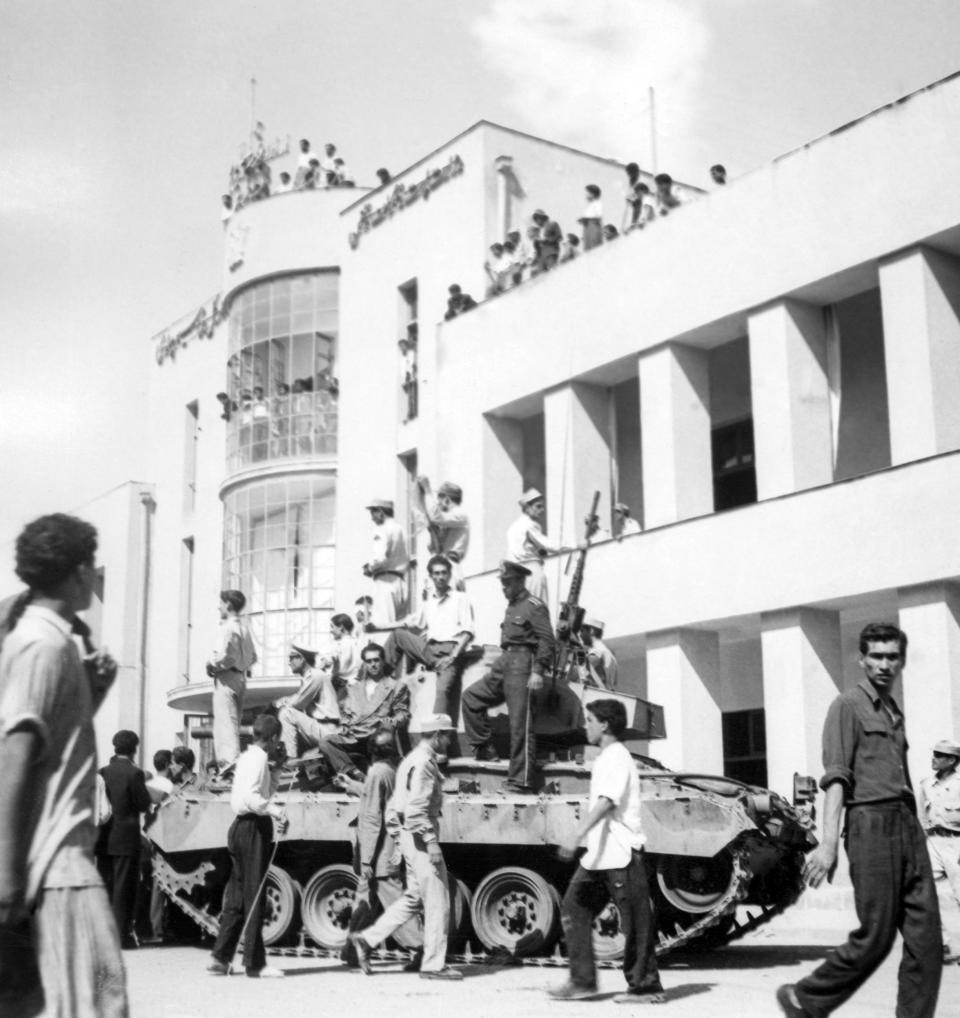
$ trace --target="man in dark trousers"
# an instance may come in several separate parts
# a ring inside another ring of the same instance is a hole
[[[846,808],[845,844],[859,927],[814,970],[797,984],[780,986],[775,996],[787,1018],[824,1018],[848,1000],[888,956],[899,930],[903,939],[903,953],[898,975],[897,1018],[934,1018],[942,971],[942,942],[936,890],[908,771],[904,715],[891,692],[906,662],[907,636],[895,626],[874,623],[860,633],[860,665],[866,677],[833,701],[826,717],[823,734],[824,775],[820,783],[825,795],[822,843],[807,857],[803,875],[813,888],[832,876],[837,864],[839,838]]]
[[[546,605],[527,591],[525,581],[532,573],[525,566],[513,561],[503,561],[500,571],[501,588],[508,603],[501,627],[501,653],[484,677],[466,689],[462,697],[462,712],[467,738],[478,761],[498,759],[490,740],[491,728],[487,712],[489,707],[507,703],[510,732],[510,761],[507,780],[501,790],[507,793],[529,793],[533,791],[536,750],[532,721],[535,700],[552,668],[555,642]]]
[[[138,734],[128,730],[120,730],[113,737],[114,755],[106,766],[101,769],[112,811],[111,819],[103,829],[101,837],[105,839],[105,854],[111,859],[110,882],[112,907],[123,949],[130,949],[139,947],[133,928],[135,913],[142,839],[140,816],[151,807],[151,797],[146,787],[144,772],[132,762],[139,744]]]
[[[230,802],[235,818],[228,832],[227,844],[231,861],[231,872],[224,896],[219,931],[207,971],[215,975],[230,974],[230,964],[242,935],[244,940],[244,964],[247,976],[253,978],[278,978],[284,975],[283,970],[267,965],[262,934],[263,880],[270,863],[274,822],[281,834],[287,824],[282,807],[270,801],[276,787],[275,762],[279,763],[280,721],[271,715],[260,715],[254,720],[253,731],[254,741],[238,759],[231,790]]]

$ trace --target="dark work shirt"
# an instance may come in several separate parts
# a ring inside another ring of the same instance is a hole
[[[555,641],[547,609],[543,602],[524,590],[516,599],[508,603],[501,627],[501,647],[514,646],[527,646],[534,652],[537,671],[543,672],[551,669],[553,664]]]
[[[823,754],[824,774],[819,785],[824,789],[837,780],[845,785],[845,798],[847,806],[892,801],[913,797],[906,757],[907,743],[902,711],[892,699],[888,700],[889,710],[869,680],[865,678],[856,686],[837,697],[830,706],[824,725],[823,738]]]

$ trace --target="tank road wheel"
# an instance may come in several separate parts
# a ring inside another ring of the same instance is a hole
[[[506,867],[494,871],[486,876],[476,888],[471,908],[471,916],[475,933],[485,948],[492,950],[503,948],[521,955],[529,955],[547,952],[556,941],[559,931],[559,911],[555,894],[548,883],[537,874],[527,869]]]
[[[345,945],[349,923],[353,910],[358,880],[351,867],[343,864],[335,864],[323,868],[313,875],[304,889],[301,904],[302,922],[307,933],[320,947],[331,950],[338,950]]]
[[[691,856],[664,855],[657,859],[656,874],[658,887],[667,903],[678,912],[699,915],[713,910],[727,893],[735,880],[732,859],[726,851],[712,858]]]
[[[625,939],[621,926],[621,917],[619,908],[610,900],[594,920],[592,928],[592,939],[594,954],[597,961],[618,961],[622,959],[625,951]]]
[[[448,872],[448,885],[450,897],[450,911],[448,927],[448,951],[455,953],[460,951],[466,944],[471,931],[470,918],[470,893],[467,885],[453,874]],[[392,933],[391,937],[402,949],[415,950],[423,946],[423,923],[422,916],[415,916]],[[381,890],[381,902],[385,907],[392,903],[399,895],[389,890],[385,896]]]
[[[270,865],[264,890],[263,929],[263,942],[268,947],[283,942],[299,925],[297,921],[300,890],[293,878],[282,868]]]

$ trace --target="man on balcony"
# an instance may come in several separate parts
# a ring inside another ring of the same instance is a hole
[[[429,535],[429,550],[431,555],[442,555],[451,564],[453,588],[460,591],[465,590],[462,563],[468,551],[470,535],[470,523],[468,515],[462,508],[463,490],[459,485],[448,481],[442,482],[433,498],[429,479],[424,475],[416,478],[419,507],[426,518]],[[428,577],[424,592],[427,597],[434,590]],[[441,713],[450,713],[444,709]]]

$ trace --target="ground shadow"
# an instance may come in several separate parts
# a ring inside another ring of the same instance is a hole
[[[690,951],[668,957],[660,962],[660,968],[670,970],[742,970],[779,967],[801,962],[820,961],[831,948],[821,945],[752,945],[698,952]]]

